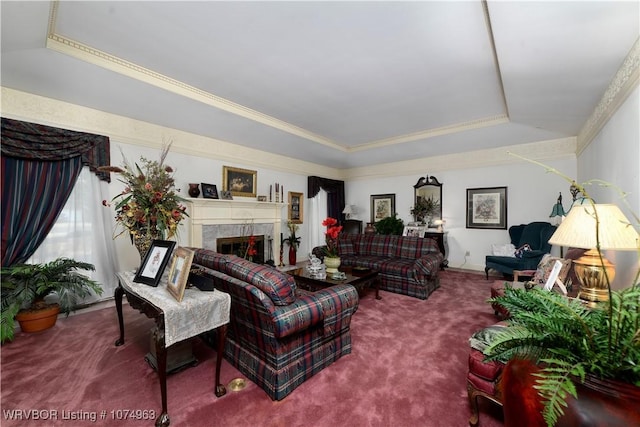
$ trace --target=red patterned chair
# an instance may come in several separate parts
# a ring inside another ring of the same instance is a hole
[[[505,365],[498,361],[485,362],[483,351],[491,340],[505,325],[501,323],[480,330],[473,334],[469,341],[471,347],[468,360],[467,388],[469,403],[471,410],[471,415],[469,421],[470,426],[474,427],[478,425],[479,421],[479,410],[478,399],[483,398],[501,406],[503,401],[502,384],[502,374]]]

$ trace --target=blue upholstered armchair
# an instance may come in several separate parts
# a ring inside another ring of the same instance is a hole
[[[488,280],[488,273],[491,268],[507,276],[512,276],[514,270],[535,270],[543,256],[551,251],[551,246],[548,241],[557,228],[547,222],[533,222],[529,224],[516,225],[509,228],[511,243],[517,248],[521,248],[527,243],[531,250],[522,252],[522,257],[498,256],[490,255],[486,257],[485,273]]]

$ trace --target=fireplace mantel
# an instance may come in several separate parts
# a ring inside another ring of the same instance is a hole
[[[230,200],[195,198],[185,198],[185,203],[189,215],[188,226],[189,245],[193,247],[205,247],[203,240],[203,226],[212,225],[241,225],[249,223],[258,224],[273,224],[273,236],[280,236],[282,228],[282,216],[283,208],[287,207],[288,203],[260,202],[254,199],[236,199]],[[280,252],[280,238],[273,238],[274,256]]]

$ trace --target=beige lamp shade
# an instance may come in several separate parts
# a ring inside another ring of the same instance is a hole
[[[598,243],[596,236],[596,229],[598,233],[600,249],[605,250],[609,249],[622,250],[638,250],[640,237],[637,231],[617,206],[612,204],[584,204],[582,205],[574,206],[549,240],[550,244],[569,247],[588,249],[596,248]]]

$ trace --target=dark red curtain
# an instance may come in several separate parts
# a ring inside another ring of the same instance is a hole
[[[2,267],[26,261],[35,251],[45,238],[53,226],[60,212],[66,203],[83,166],[88,165],[101,179],[109,181],[109,175],[96,170],[99,165],[109,165],[109,137],[71,131],[52,127],[2,118],[2,149],[1,164],[2,168],[0,188],[2,203]]]

